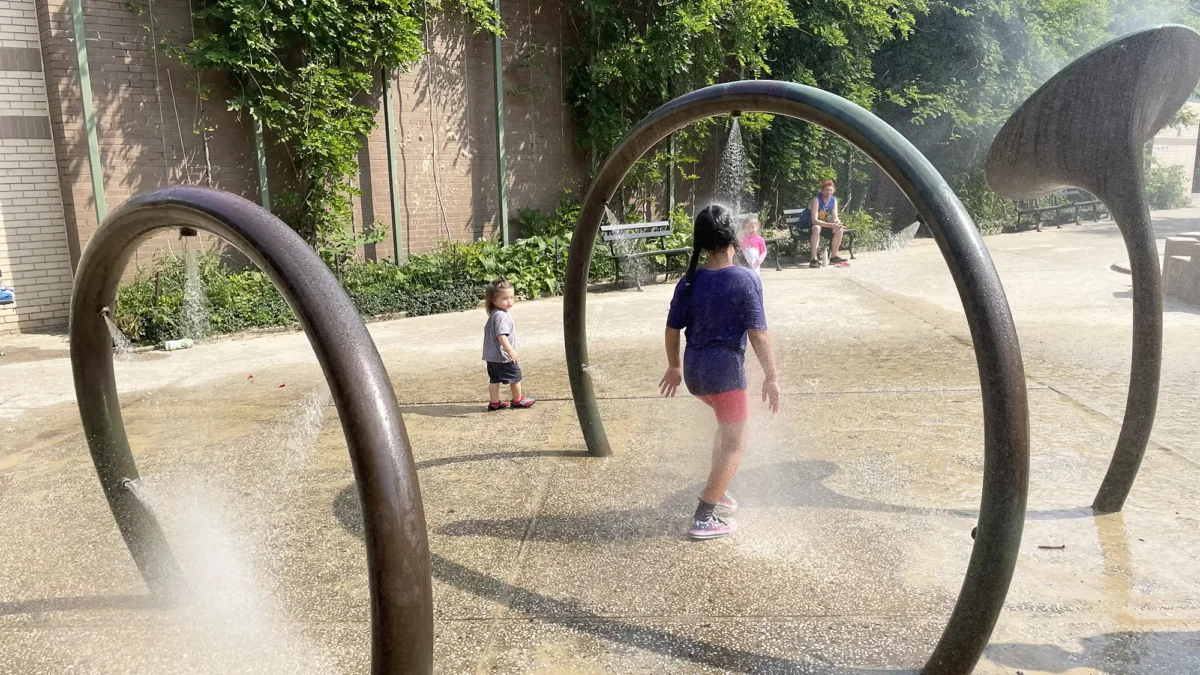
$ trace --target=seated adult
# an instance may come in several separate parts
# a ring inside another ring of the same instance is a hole
[[[816,268],[821,266],[818,256],[821,235],[823,229],[828,229],[831,234],[831,255],[829,261],[830,265],[846,261],[840,255],[840,247],[845,229],[839,219],[837,199],[834,195],[836,188],[835,181],[827,180],[822,184],[820,193],[813,197],[808,207],[811,219],[810,234],[810,248],[811,254],[810,267]]]

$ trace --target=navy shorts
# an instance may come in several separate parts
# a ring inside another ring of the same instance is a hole
[[[487,369],[490,384],[513,384],[521,382],[522,378],[522,373],[519,364],[515,362],[509,362],[501,363],[487,361]]]

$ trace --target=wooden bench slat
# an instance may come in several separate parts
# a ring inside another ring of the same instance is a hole
[[[664,238],[672,232],[668,231],[645,232],[635,233],[625,233],[603,234],[603,240],[605,243],[650,238]]]
[[[686,248],[676,248],[674,249],[668,249],[641,251],[626,253],[619,253],[614,257],[625,259],[648,257],[660,255],[675,255],[690,254],[692,249]]]
[[[601,230],[606,232],[613,231],[620,231],[643,228],[663,228],[670,229],[670,223],[667,221],[653,221],[655,222],[633,223],[625,223],[601,225]]]

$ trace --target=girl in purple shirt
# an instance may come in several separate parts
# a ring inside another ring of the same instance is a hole
[[[668,368],[659,386],[663,396],[673,397],[682,381],[690,392],[714,409],[718,424],[709,476],[688,532],[693,538],[704,539],[726,536],[736,530],[736,523],[732,518],[716,516],[714,510],[719,507],[732,513],[738,505],[726,492],[746,448],[749,407],[743,363],[747,343],[751,344],[766,375],[761,396],[777,413],[780,393],[763,305],[761,281],[752,270],[734,265],[737,237],[729,211],[716,204],[696,214],[693,249],[687,274],[677,285],[668,316],[665,336]],[[685,331],[686,347],[680,367],[680,331]],[[707,253],[705,266],[697,269],[701,250]]]

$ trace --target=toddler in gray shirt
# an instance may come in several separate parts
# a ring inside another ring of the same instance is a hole
[[[509,312],[515,301],[515,292],[511,283],[503,279],[497,279],[488,286],[485,299],[488,318],[484,331],[483,356],[489,377],[489,400],[488,411],[502,410],[510,407],[516,409],[530,408],[536,400],[523,395],[521,386],[522,374],[519,364],[515,324]],[[503,383],[509,385],[511,390],[511,401],[506,403],[500,400],[500,387]]]

